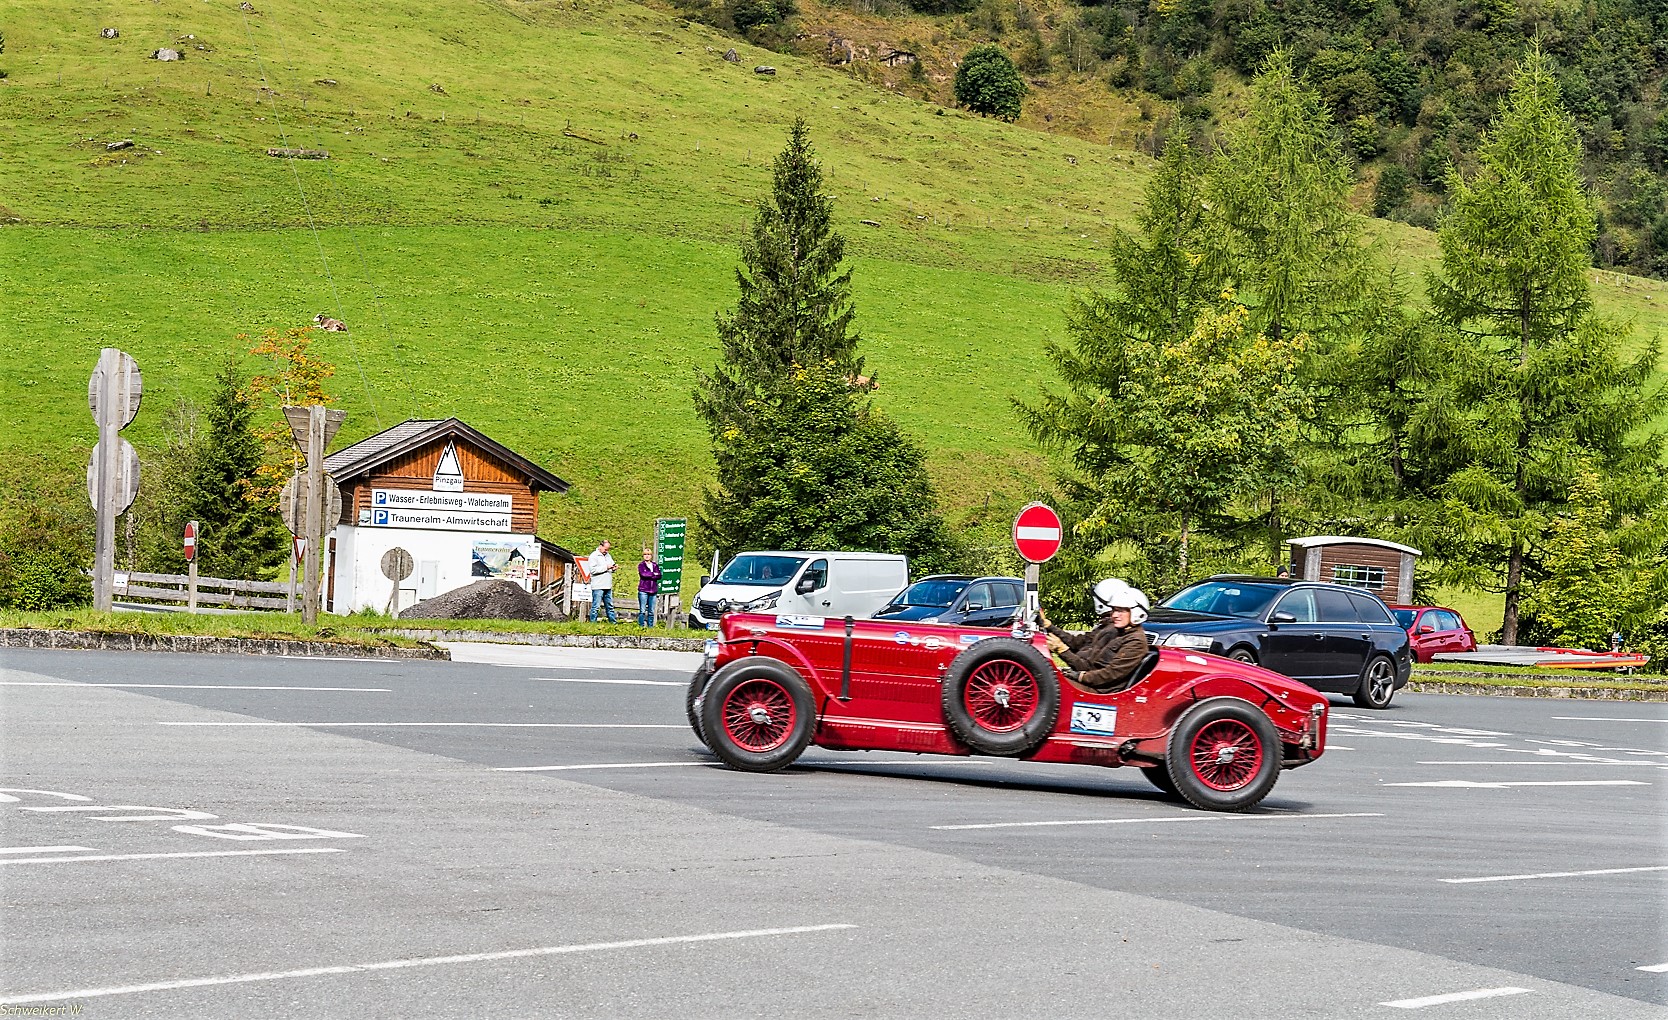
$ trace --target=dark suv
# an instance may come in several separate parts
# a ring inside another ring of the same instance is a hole
[[[1408,635],[1379,598],[1361,589],[1326,583],[1239,576],[1216,576],[1182,590],[1153,610],[1145,628],[1154,644],[1197,650],[1257,664],[1306,683],[1317,690],[1351,694],[1358,705],[1378,709],[1388,707],[1395,691],[1408,683],[1412,661]]]
[[[917,581],[893,597],[887,605],[873,614],[873,619],[906,622],[938,623],[974,627],[1002,627],[1010,625],[1023,601],[1024,588],[1022,579],[1010,577],[975,577],[964,575],[933,575]]]

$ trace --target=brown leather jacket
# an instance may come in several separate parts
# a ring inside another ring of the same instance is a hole
[[[1065,642],[1067,650],[1059,654],[1061,659],[1081,674],[1075,681],[1080,685],[1101,693],[1108,693],[1123,689],[1150,650],[1148,640],[1143,628],[1137,624],[1121,631],[1108,622],[1103,622],[1090,631],[1078,635],[1050,625],[1048,632]]]

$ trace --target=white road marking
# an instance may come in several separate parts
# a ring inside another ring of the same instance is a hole
[[[185,858],[202,858],[267,855],[337,853],[346,851],[339,848],[314,848],[310,847],[257,850],[210,851],[64,857],[10,858],[0,859],[0,866],[17,864],[141,860]],[[16,1000],[0,1000],[2,1002]]]
[[[1030,827],[1187,822],[1233,821],[1287,819],[1315,819],[1384,817],[1383,813],[1335,813],[1331,814],[1266,814],[1258,815],[1236,814],[1204,814],[1184,816],[1160,816],[1140,818],[1093,819],[990,823],[929,826],[935,830],[973,830]]]
[[[675,671],[688,676],[702,663],[703,653],[699,651],[684,652],[625,648],[588,648],[568,646],[515,645],[485,642],[436,642],[449,651],[454,662],[469,662],[505,666],[537,666],[548,670],[591,669],[613,670],[628,669],[640,672],[647,670]]]
[[[690,766],[707,766],[715,763],[705,761],[683,761],[679,762],[658,762],[582,764],[506,767],[496,767],[492,771],[517,772],[536,772],[570,770],[651,768]]]
[[[903,767],[916,766],[991,766],[998,762],[976,759],[944,757],[941,761],[936,757],[927,759],[896,760],[874,759],[838,760],[803,760],[798,763],[801,767],[846,766]]]
[[[1668,717],[1551,717],[1555,720],[1562,721],[1611,721],[1668,723]]]
[[[275,655],[274,658],[292,660],[337,661],[379,663],[397,663],[409,660],[404,660],[389,658],[373,658],[353,656],[322,656],[300,655]]]
[[[1556,781],[1492,782],[1484,782],[1465,780],[1445,780],[1439,781],[1396,783],[1380,784],[1389,787],[1465,788],[1488,789],[1501,789],[1515,787],[1576,787],[1653,785],[1647,782],[1631,780],[1578,780]]]
[[[1358,749],[1352,747],[1328,743],[1325,747],[1323,751],[1332,751],[1336,750],[1341,751],[1354,751]]]
[[[1422,765],[1480,765],[1497,766],[1501,765],[1522,766],[1556,766],[1621,765],[1628,766],[1665,767],[1661,764],[1653,761],[1577,760],[1429,760],[1416,762]]]
[[[1641,867],[1528,874],[1522,874],[1454,879],[1439,879],[1444,884],[1468,884],[1575,877],[1668,871],[1668,866]]]
[[[310,721],[299,722],[157,722],[158,726],[191,727],[313,727],[317,728],[466,727],[507,728],[570,728],[593,729],[688,729],[687,724],[599,724],[475,722],[344,722]]]
[[[853,924],[826,924],[822,925],[736,931],[609,942],[552,946],[497,952],[400,959],[369,963],[319,967],[287,971],[263,972],[141,984],[18,995],[0,998],[0,1005],[7,1005],[77,999],[242,983],[331,975],[349,974],[432,966],[495,961],[602,951],[854,929]]]
[[[1435,1005],[1528,993],[1530,989],[1511,986],[1476,990],[1385,1002],[1378,1004],[1383,1006],[1406,1009],[1417,1009]]]
[[[305,687],[289,686],[161,684],[93,683],[61,682],[0,681],[0,686],[65,687],[119,688],[124,689],[189,689],[298,691],[391,692],[391,689],[377,688]]]
[[[66,852],[93,852],[97,848],[90,848],[79,846],[32,846],[30,847],[0,847],[0,854],[43,853]]]
[[[1655,965],[1638,967],[1637,970],[1645,972],[1658,973],[1668,973],[1668,963]]]
[[[534,679],[541,681],[604,684],[666,686],[685,688],[689,686],[688,681],[660,681],[625,678],[589,678],[567,677],[539,677]]]

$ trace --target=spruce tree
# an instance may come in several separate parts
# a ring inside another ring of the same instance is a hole
[[[214,389],[202,411],[207,424],[200,447],[184,481],[179,522],[193,519],[199,522],[198,567],[203,575],[227,578],[260,579],[283,562],[286,552],[285,530],[275,507],[258,497],[254,490],[256,474],[263,460],[263,444],[253,428],[254,408],[244,390],[244,381],[235,361],[229,358],[215,379]]]
[[[708,372],[699,372],[694,405],[710,433],[718,477],[697,518],[702,537],[714,547],[732,551],[763,548],[864,550],[907,554],[921,570],[955,566],[956,546],[943,522],[919,450],[891,420],[869,405],[873,382],[862,377],[842,237],[831,229],[833,201],[822,192],[822,170],[815,160],[804,121],[794,121],[785,150],[775,159],[771,197],[759,205],[750,235],[741,244],[737,307],[716,317],[722,360]]]
[[[1580,144],[1548,59],[1537,50],[1527,55],[1478,155],[1477,171],[1467,180],[1454,173],[1450,179],[1451,211],[1440,228],[1441,273],[1430,281],[1431,298],[1443,326],[1454,335],[1446,378],[1427,403],[1421,453],[1433,471],[1432,502],[1421,523],[1424,544],[1445,560],[1454,579],[1485,583],[1506,595],[1500,638],[1509,645],[1519,639],[1520,608],[1529,588],[1548,575],[1547,552],[1557,539],[1552,520],[1570,505],[1574,480],[1589,465],[1603,481],[1602,499],[1615,519],[1660,514],[1662,437],[1647,430],[1664,406],[1663,390],[1647,386],[1659,352],[1655,340],[1633,358],[1624,353],[1625,328],[1594,315],[1587,271],[1596,222],[1580,182]]]

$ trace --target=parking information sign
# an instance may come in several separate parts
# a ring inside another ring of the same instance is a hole
[[[1059,551],[1062,539],[1062,523],[1054,510],[1043,503],[1032,503],[1021,510],[1015,521],[1013,535],[1016,549],[1025,560],[1031,563],[1040,563],[1048,561]]]
[[[660,592],[674,596],[681,590],[681,573],[684,555],[686,519],[657,519],[655,529],[655,556],[662,569]]]

